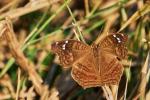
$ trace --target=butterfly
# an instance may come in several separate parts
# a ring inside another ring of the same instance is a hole
[[[81,86],[84,88],[96,87],[100,86],[109,85],[118,85],[122,75],[123,71],[123,66],[120,62],[120,60],[125,59],[127,55],[127,47],[125,46],[128,39],[127,35],[119,33],[113,34],[115,33],[108,35],[101,39],[99,43],[97,44],[94,43],[90,45],[84,43],[73,39],[67,40],[57,41],[51,44],[51,46],[52,52],[53,52],[58,55],[60,62],[60,66],[61,64],[64,68],[68,68],[72,66],[71,75],[76,82]]]

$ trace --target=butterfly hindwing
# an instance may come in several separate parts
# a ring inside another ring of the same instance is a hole
[[[101,81],[102,79],[101,83],[107,85],[118,85],[120,81],[123,71],[123,67],[119,60],[113,55],[106,52],[107,53],[103,52],[101,53],[103,53],[102,56],[103,56],[101,60],[100,58],[100,62],[101,62],[99,65],[100,71]]]
[[[55,42],[51,45],[52,51],[58,55],[59,57],[60,63],[63,67],[67,67],[71,66],[74,62],[84,55],[90,48],[89,46],[79,41],[75,40],[61,40],[63,41],[59,41]]]
[[[99,86],[103,85],[101,83],[101,80],[99,74],[95,68],[95,63],[94,65],[95,60],[94,56],[93,56],[91,51],[83,57],[81,59],[74,63],[72,69],[71,74],[73,78],[78,84],[84,88],[86,88]]]

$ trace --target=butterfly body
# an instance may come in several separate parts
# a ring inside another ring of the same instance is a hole
[[[106,85],[118,85],[123,71],[123,67],[122,65],[119,60],[124,59],[125,58],[127,54],[127,50],[125,46],[125,44],[127,40],[127,36],[118,33],[116,34],[112,34],[107,36],[100,41],[100,43],[96,44],[93,43],[91,46],[88,45],[76,40],[64,40],[56,42],[52,44],[52,51],[58,55],[60,60],[61,65],[66,68],[72,66],[72,69],[71,74],[73,78],[78,84],[84,88],[94,87]]]

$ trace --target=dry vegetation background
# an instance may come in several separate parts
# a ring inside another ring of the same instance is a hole
[[[138,100],[136,99],[145,100],[150,100],[150,86],[149,77],[150,59],[149,55],[150,39],[150,0],[0,0],[0,72],[0,100],[39,100],[37,99],[46,100],[102,100],[106,98],[113,99],[118,93],[118,100]],[[116,91],[117,87],[113,86],[106,88],[106,93],[104,93],[102,88],[99,87],[95,88],[83,89],[71,78],[70,74],[70,70],[63,70],[58,64],[58,59],[51,52],[50,46],[52,42],[65,39],[75,39],[79,36],[84,39],[86,43],[91,44],[93,40],[100,39],[98,36],[102,34],[107,34],[112,32],[120,32],[128,35],[129,40],[127,44],[128,50],[128,59],[123,60],[122,63],[125,68],[119,87],[118,92]],[[109,97],[105,96],[107,92],[112,95]]]

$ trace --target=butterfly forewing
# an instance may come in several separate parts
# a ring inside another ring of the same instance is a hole
[[[79,41],[75,40],[61,40],[63,41],[58,41],[53,43],[51,46],[52,51],[58,55],[59,56],[60,64],[64,67],[70,67],[73,63],[84,55],[89,51],[90,48],[91,47]]]
[[[108,51],[106,52],[111,53],[115,55],[120,59],[124,59],[126,57],[127,53],[127,47],[126,49],[125,45],[127,41],[127,35],[121,34],[122,33],[118,33],[116,34],[112,34],[107,36],[103,39],[102,39],[98,45],[104,50],[102,51]]]

